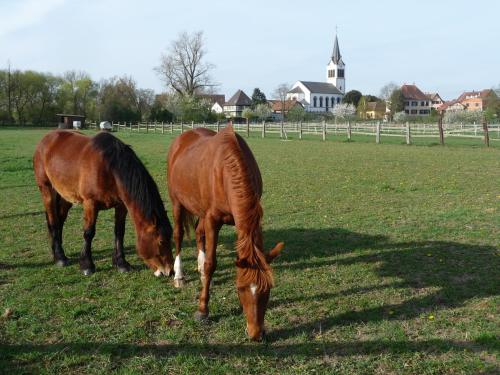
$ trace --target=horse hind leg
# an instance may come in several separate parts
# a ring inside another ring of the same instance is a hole
[[[174,239],[176,251],[176,255],[174,265],[174,285],[176,288],[180,288],[184,286],[184,276],[182,268],[182,264],[180,255],[182,242],[184,234],[184,216],[185,214],[184,209],[179,203],[173,204],[174,230]]]
[[[127,212],[126,206],[120,205],[115,208],[115,227],[114,231],[115,237],[114,252],[112,260],[112,264],[116,267],[119,272],[129,272],[131,268],[130,264],[125,260],[125,258],[123,242],[125,230],[125,223]]]
[[[64,252],[62,245],[62,230],[69,208],[71,205],[62,198],[48,182],[45,182],[39,185],[40,192],[41,192],[44,205],[48,230],[51,240],[51,247],[54,261],[57,266],[63,267],[68,265],[69,261]]]

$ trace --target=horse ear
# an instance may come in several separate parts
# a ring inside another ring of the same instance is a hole
[[[281,252],[284,248],[284,242],[279,242],[272,250],[271,249],[267,255],[266,253],[266,259],[268,263],[270,263],[278,256],[279,256]]]

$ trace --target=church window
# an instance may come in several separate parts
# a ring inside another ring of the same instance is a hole
[[[344,78],[344,69],[338,69],[338,77],[340,78]]]
[[[337,104],[341,103],[340,102],[340,97],[337,97]]]
[[[317,107],[317,98],[318,97],[314,96],[313,101],[313,106],[316,107]]]
[[[330,78],[335,77],[335,70],[331,69],[328,71],[328,75]]]
[[[331,107],[334,107],[334,97],[331,97]]]
[[[319,107],[323,107],[323,97],[320,97],[319,100]]]

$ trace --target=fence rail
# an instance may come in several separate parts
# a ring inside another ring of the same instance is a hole
[[[380,144],[382,137],[400,137],[406,139],[406,143],[411,144],[411,138],[440,138],[439,126],[435,124],[415,124],[405,123],[401,124],[389,123],[355,123],[297,122],[278,123],[274,122],[259,122],[261,123],[237,124],[233,125],[236,131],[248,135],[258,133],[263,138],[271,134],[279,134],[280,138],[286,139],[290,136],[296,134],[300,140],[306,135],[319,136],[324,141],[330,136],[344,136],[349,140],[355,135],[373,136],[375,141]],[[133,123],[125,122],[123,123],[112,123],[113,131],[120,132],[154,133],[165,134],[180,134],[187,130],[203,127],[218,131],[227,125],[223,123],[210,124],[194,123],[165,123],[161,122]],[[500,124],[488,124],[485,128],[484,124],[443,124],[443,133],[445,137],[455,137],[484,139],[490,141],[500,141]],[[99,124],[90,121],[89,127],[97,129]]]

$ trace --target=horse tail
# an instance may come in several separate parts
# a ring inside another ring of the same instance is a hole
[[[196,216],[184,209],[183,212],[184,210],[182,217],[182,225],[185,233],[189,241],[190,239],[191,241],[191,229],[195,229],[198,223]]]

